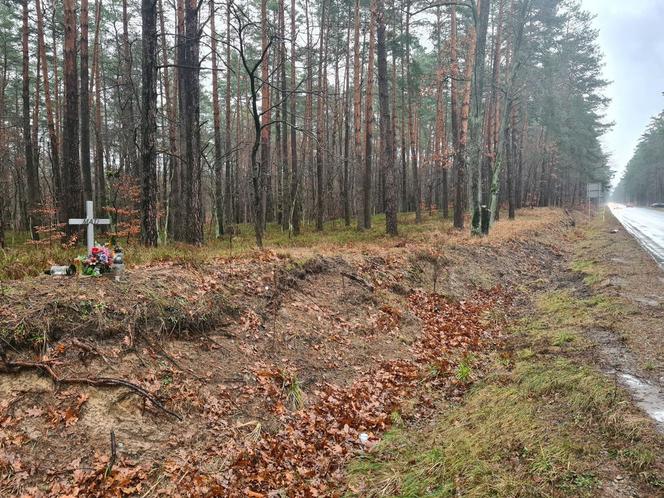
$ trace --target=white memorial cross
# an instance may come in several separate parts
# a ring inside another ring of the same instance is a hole
[[[86,201],[86,219],[69,219],[69,225],[87,225],[87,244],[88,254],[91,254],[94,243],[94,225],[110,225],[111,221],[110,219],[95,219],[94,216],[93,201]]]

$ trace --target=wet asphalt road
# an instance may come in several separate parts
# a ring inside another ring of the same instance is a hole
[[[609,205],[614,216],[618,219],[628,232],[632,234],[664,269],[664,210],[659,210],[650,208],[628,207]]]

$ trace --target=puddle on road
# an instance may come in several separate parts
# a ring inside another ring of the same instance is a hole
[[[619,257],[614,257],[610,259],[612,262],[624,265],[629,263],[629,261],[623,258]]]
[[[617,372],[619,381],[631,391],[634,400],[639,407],[655,420],[660,431],[664,431],[664,395],[661,389],[653,385],[630,374],[622,372]]]
[[[652,296],[647,296],[643,297],[632,297],[632,300],[640,304],[651,307],[657,307],[660,305],[660,301],[656,298]]]

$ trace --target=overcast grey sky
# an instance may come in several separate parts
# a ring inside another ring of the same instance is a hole
[[[607,111],[607,120],[615,122],[614,129],[604,137],[605,149],[612,154],[611,166],[617,171],[614,183],[618,181],[651,117],[664,109],[664,34],[664,0],[581,0],[585,9],[597,15],[595,25],[600,30],[599,43],[605,56],[605,78],[613,82],[605,93],[613,100]]]

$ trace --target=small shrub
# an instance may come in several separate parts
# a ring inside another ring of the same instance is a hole
[[[467,356],[457,367],[455,375],[458,380],[462,382],[468,382],[471,376],[472,370],[469,358]]]
[[[293,409],[298,410],[304,408],[304,398],[301,383],[297,377],[297,373],[292,372],[281,371],[282,383],[282,388],[286,394],[287,401]]]

